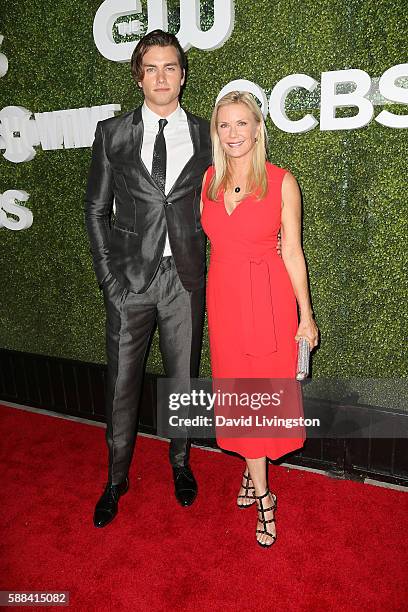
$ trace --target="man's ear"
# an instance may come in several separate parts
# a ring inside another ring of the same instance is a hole
[[[185,71],[186,70],[182,69],[182,75],[181,82],[181,86],[184,85],[185,81]]]

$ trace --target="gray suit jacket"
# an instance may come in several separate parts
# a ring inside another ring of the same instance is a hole
[[[156,185],[141,158],[141,150],[143,139],[143,127],[141,107],[134,111],[99,122],[96,129],[86,195],[85,211],[86,223],[96,275],[101,287],[110,272],[122,287],[136,293],[145,292],[153,279],[160,263],[164,249],[167,228],[172,252],[180,279],[185,289],[191,291],[203,287],[205,283],[205,236],[201,227],[199,207],[203,174],[211,162],[211,146],[208,121],[186,112],[194,150],[193,155],[187,163],[167,196]],[[113,219],[112,208],[114,199],[116,211]]]

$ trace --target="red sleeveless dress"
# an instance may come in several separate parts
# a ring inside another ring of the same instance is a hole
[[[282,260],[276,251],[277,235],[281,225],[281,185],[286,171],[267,162],[268,192],[264,199],[257,200],[255,195],[251,195],[242,200],[230,215],[226,212],[222,191],[218,196],[218,201],[209,200],[207,196],[208,185],[214,173],[212,165],[208,170],[202,195],[203,205],[201,224],[211,243],[210,263],[207,281],[207,307],[212,375],[213,379],[241,379],[266,378],[294,379],[296,372],[297,346],[295,339],[298,324],[296,300],[289,276]],[[217,431],[217,443],[223,449],[236,452],[247,458],[257,458],[265,456],[276,459],[303,446],[305,436],[303,429],[300,437],[254,438],[220,437]],[[298,390],[294,401],[302,403]]]

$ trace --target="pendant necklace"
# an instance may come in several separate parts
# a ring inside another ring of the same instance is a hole
[[[239,193],[241,190],[242,189],[238,186],[236,186],[234,190],[236,192],[234,193]]]

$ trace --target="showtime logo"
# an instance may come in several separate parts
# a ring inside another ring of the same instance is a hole
[[[22,190],[11,189],[1,194],[0,192],[0,228],[4,227],[4,228],[15,231],[27,229],[33,224],[33,216],[31,211],[27,208],[18,203],[21,202],[26,202],[29,198],[29,194]]]
[[[117,104],[108,104],[89,108],[67,109],[33,114],[30,110],[16,106],[10,106],[3,108],[0,112],[0,149],[5,149],[3,156],[10,162],[19,163],[31,161],[36,153],[34,147],[40,145],[43,150],[52,150],[90,147],[93,141],[96,125],[99,121],[114,116],[115,111],[121,111],[121,106]]]

